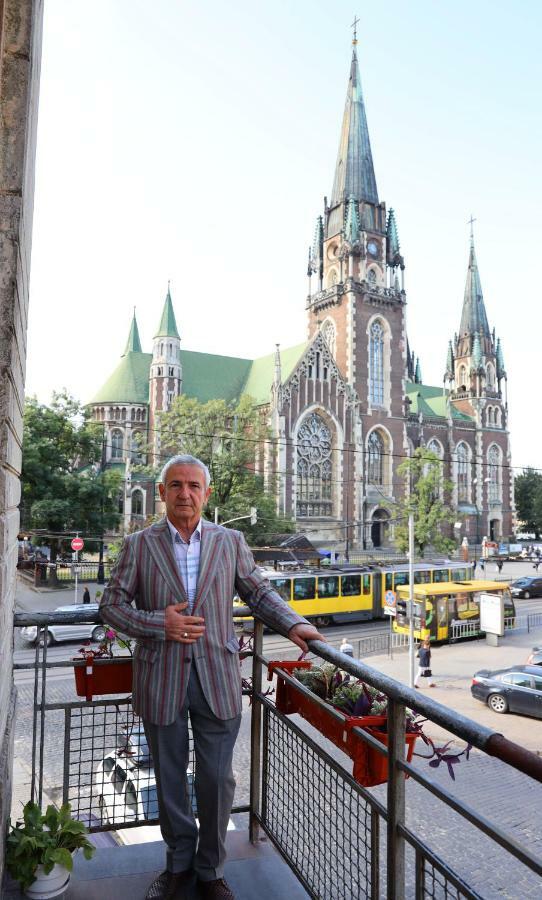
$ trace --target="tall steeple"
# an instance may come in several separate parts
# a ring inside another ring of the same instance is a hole
[[[155,339],[161,337],[171,337],[180,340],[180,336],[178,332],[174,313],[170,290],[170,285],[168,281],[168,287],[161,318],[158,330],[154,337]]]
[[[126,346],[122,356],[126,356],[130,352],[142,352],[141,344],[139,334],[135,311],[135,307]]]
[[[155,464],[159,458],[160,452],[160,444],[158,423],[160,412],[169,410],[174,400],[182,393],[182,372],[180,338],[177,328],[170,291],[170,286],[168,281],[168,288],[158,329],[153,341],[153,352],[150,370],[149,389],[149,425],[153,443],[153,456]]]
[[[331,207],[351,198],[377,205],[379,203],[366,115],[361,84],[356,48],[357,42],[354,38],[354,43],[337,160],[331,200]]]
[[[463,337],[468,334],[472,335],[478,333],[490,339],[490,332],[484,302],[474,246],[474,238],[471,232],[471,238],[469,258],[463,305],[459,337]]]

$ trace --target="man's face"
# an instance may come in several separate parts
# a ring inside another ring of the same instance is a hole
[[[159,485],[160,496],[166,507],[167,516],[173,524],[196,525],[201,516],[202,510],[211,492],[211,488],[205,488],[205,476],[203,470],[198,466],[186,464],[172,466],[167,470],[166,483]]]

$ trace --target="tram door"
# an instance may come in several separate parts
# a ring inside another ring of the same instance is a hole
[[[372,587],[373,591],[372,598],[373,603],[372,614],[374,618],[381,618],[383,614],[382,609],[382,583],[384,576],[379,572],[374,572],[372,576]]]

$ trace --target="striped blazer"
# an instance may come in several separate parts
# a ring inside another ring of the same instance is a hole
[[[232,718],[241,711],[241,678],[238,652],[239,646],[233,627],[232,600],[236,591],[244,602],[269,626],[286,633],[293,625],[307,621],[291,610],[260,573],[241,532],[202,521],[199,576],[193,614],[204,617],[206,631],[196,643],[189,645],[165,639],[165,609],[168,605],[186,601],[186,592],[180,576],[166,519],[126,538],[100,605],[103,620],[122,633],[136,639],[133,669],[133,704],[135,712],[154,724],[167,726],[175,720],[185,699],[191,666],[195,664],[206,700],[218,719]]]

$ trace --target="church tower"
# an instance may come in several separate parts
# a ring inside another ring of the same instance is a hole
[[[179,396],[182,391],[182,371],[180,351],[180,338],[177,328],[170,291],[169,283],[159,326],[153,340],[153,349],[149,383],[149,406],[150,440],[153,447],[155,460],[159,459],[160,451],[159,435],[157,429],[158,413],[169,409],[175,397]]]
[[[403,414],[402,398],[407,365],[404,308],[406,300],[404,289],[404,261],[400,251],[396,219],[393,209],[387,216],[385,203],[379,201],[357,55],[357,41],[354,37],[349,79],[330,203],[325,197],[324,212],[317,220],[313,245],[309,253],[309,295],[307,300],[310,339],[320,327],[334,352],[337,364],[359,396],[362,410],[369,415],[379,409],[389,416]]]

